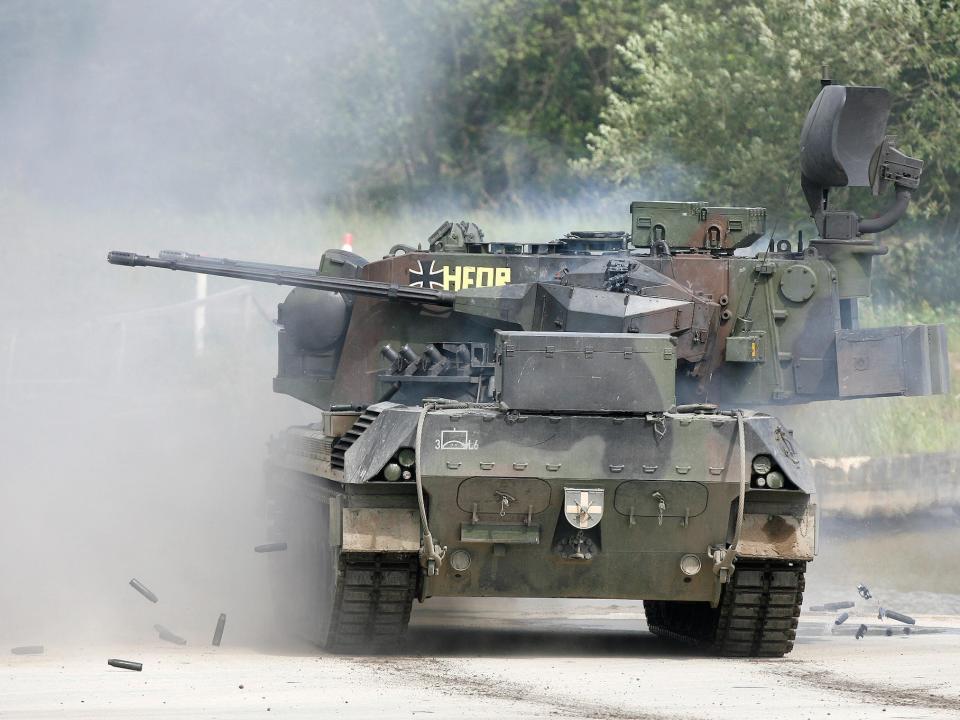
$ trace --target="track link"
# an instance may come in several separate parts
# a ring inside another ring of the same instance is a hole
[[[418,560],[416,554],[370,554],[344,553],[339,556],[336,583],[336,592],[331,610],[330,627],[325,647],[332,652],[359,654],[374,652],[389,652],[397,650],[406,632],[416,591]]]
[[[709,647],[719,655],[747,657],[781,657],[792,650],[803,596],[805,562],[747,561],[740,560],[731,579],[724,588],[720,604],[714,609],[704,602],[644,601],[648,627],[657,635],[673,640]]]
[[[782,657],[793,649],[805,584],[804,575],[805,563],[779,563],[773,562],[741,563],[737,567],[726,589],[721,603],[714,645],[719,654],[732,656]]]

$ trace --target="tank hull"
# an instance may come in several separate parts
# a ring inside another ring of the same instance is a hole
[[[722,548],[736,547],[734,564],[764,562],[802,564],[814,558],[817,529],[817,504],[810,461],[794,448],[788,432],[776,418],[758,413],[738,416],[710,412],[631,415],[546,415],[503,411],[480,406],[435,410],[385,403],[358,414],[351,426],[340,416],[325,424],[327,430],[339,429],[341,436],[323,435],[324,425],[292,428],[273,446],[272,467],[297,477],[301,496],[312,495],[330,521],[329,541],[342,555],[421,553],[421,536],[428,529],[437,545],[445,548],[443,560],[432,566],[421,562],[416,596],[586,598],[634,599],[704,603],[717,608],[727,576]],[[756,471],[739,463],[741,442],[747,463],[762,455],[787,478],[784,489],[758,488]],[[381,470],[408,449],[417,461],[408,471],[410,479],[386,480]],[[416,465],[420,472],[426,523],[417,511]],[[743,479],[743,520],[737,525]]]

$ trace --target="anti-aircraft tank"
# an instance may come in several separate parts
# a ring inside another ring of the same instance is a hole
[[[398,245],[374,263],[340,249],[324,252],[318,271],[165,252],[156,258],[111,251],[110,263],[190,271],[295,287],[279,308],[279,369],[273,388],[318,408],[317,423],[289,428],[272,441],[268,466],[276,535],[290,550],[277,559],[280,610],[321,646],[337,652],[392,650],[404,636],[413,602],[443,595],[643,599],[652,631],[712,647],[720,655],[781,656],[793,648],[807,565],[817,552],[818,508],[812,465],[784,423],[754,408],[829,399],[938,394],[949,389],[943,326],[861,328],[857,301],[870,295],[871,261],[885,249],[869,236],[892,225],[905,211],[923,164],[899,152],[885,132],[891,98],[884,89],[826,84],[807,116],[801,138],[802,186],[819,233],[806,245],[781,241],[749,252],[766,234],[766,210],[691,202],[634,202],[629,232],[572,232],[557,240],[487,239],[473,223],[443,223],[424,249]],[[827,206],[831,187],[868,187],[877,195],[892,185],[897,200],[876,220]]]

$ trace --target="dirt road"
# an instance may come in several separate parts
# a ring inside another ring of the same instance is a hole
[[[808,614],[803,620],[796,650],[784,660],[718,660],[660,640],[646,632],[638,603],[617,604],[519,601],[487,602],[465,608],[440,604],[416,613],[405,656],[352,658],[318,655],[308,646],[236,648],[157,643],[135,646],[50,648],[40,656],[5,655],[0,663],[0,718],[274,718],[391,718],[395,717],[476,718],[685,718],[736,719],[957,718],[960,714],[960,619],[955,616],[921,616],[914,634],[886,636],[879,622],[855,616],[834,635],[831,615]],[[143,661],[142,673],[107,668],[108,656]],[[858,641],[851,636],[859,619],[872,624],[866,638]]]

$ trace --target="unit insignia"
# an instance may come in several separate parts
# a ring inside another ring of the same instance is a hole
[[[565,517],[572,526],[578,529],[588,529],[597,525],[601,520],[603,513],[603,503],[604,489],[565,488],[565,501],[564,505]]]

